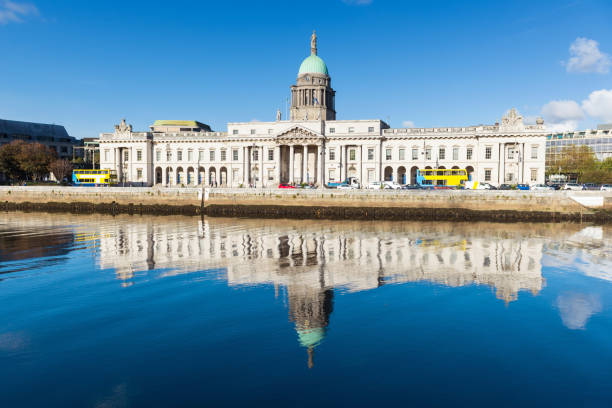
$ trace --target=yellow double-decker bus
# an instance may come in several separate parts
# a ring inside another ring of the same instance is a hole
[[[462,187],[469,179],[468,174],[466,169],[426,169],[422,170],[418,169],[416,180],[419,185],[426,187],[444,186],[447,187]]]
[[[117,178],[115,171],[108,169],[78,169],[74,170],[73,169],[72,180],[73,185],[78,186],[108,186],[116,183]]]

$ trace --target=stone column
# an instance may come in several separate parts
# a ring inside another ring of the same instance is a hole
[[[282,166],[281,153],[281,146],[276,146],[274,150],[275,168],[275,183],[277,184],[281,182],[281,170]]]
[[[259,159],[260,169],[260,184],[262,188],[263,188],[265,184],[264,177],[264,148],[262,145],[261,149],[260,160]]]
[[[290,145],[289,148],[289,183],[293,183],[294,179],[294,145]]]
[[[302,165],[303,163],[302,178],[302,182],[304,183],[308,182],[307,176],[308,168],[308,145],[304,145],[303,148],[303,158]]]
[[[321,189],[324,185],[324,174],[325,170],[324,165],[324,158],[322,144],[318,145],[317,146],[317,172],[316,181]]]

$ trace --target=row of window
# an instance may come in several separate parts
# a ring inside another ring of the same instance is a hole
[[[232,149],[232,161],[239,161],[239,149]],[[165,152],[165,158],[167,162],[173,162],[173,152],[169,150]],[[259,161],[259,149],[254,149],[252,152],[252,161]],[[274,149],[267,149],[267,160],[272,161],[274,160]],[[182,150],[176,150],[176,161],[183,161],[184,155]],[[186,160],[190,162],[194,161],[194,150],[188,150]],[[155,155],[156,162],[162,162],[162,150],[156,150]],[[227,161],[227,150],[223,149],[220,152],[220,161]],[[205,161],[205,150],[198,150],[198,161]],[[138,162],[142,161],[143,156],[142,150],[136,150],[136,161]],[[209,161],[213,162],[216,158],[216,151],[212,149],[209,152]],[[105,150],[104,155],[105,162],[110,160],[110,150]],[[124,162],[129,162],[129,151],[123,151],[124,156],[123,158]]]
[[[437,159],[442,160],[447,160],[447,149],[444,147],[440,147],[437,152]],[[460,151],[460,147],[453,147],[451,150],[452,160],[459,161]],[[385,148],[385,161],[393,161],[393,148]],[[397,160],[401,161],[406,160],[406,149],[399,147],[398,152]],[[520,157],[518,149],[510,148],[508,151],[508,159],[512,161],[515,157],[515,154]],[[425,155],[425,160],[432,160],[432,147],[426,147],[424,152],[420,152]],[[419,160],[419,148],[411,148],[411,160]],[[375,152],[375,148],[367,148],[367,160],[370,161],[374,160]],[[538,159],[538,145],[531,146],[531,159]],[[349,160],[353,161],[356,160],[357,148],[349,148]],[[492,157],[492,146],[485,146],[485,159],[490,160]],[[467,147],[465,156],[467,160],[472,160],[473,156],[473,147]],[[336,152],[334,148],[329,148],[329,160],[331,161],[336,160]]]
[[[530,181],[533,182],[537,182],[538,180],[538,169],[530,169]],[[485,169],[484,172],[484,181],[487,182],[491,182],[492,180],[492,169]],[[512,183],[516,182],[514,173],[507,173],[505,178],[505,182],[508,183]]]
[[[353,127],[348,127],[347,130],[348,133],[355,133],[355,128]],[[331,134],[335,134],[336,132],[336,128],[332,127],[329,128],[329,133]],[[368,127],[368,133],[374,133],[375,131],[375,127]],[[239,134],[239,130],[237,129],[233,129],[232,132],[233,135],[237,135]],[[256,129],[250,129],[250,134],[255,136],[256,132],[257,134]],[[273,134],[274,133],[274,129],[267,129],[267,133],[269,134]]]

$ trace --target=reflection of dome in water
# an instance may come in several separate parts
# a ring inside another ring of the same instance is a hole
[[[300,344],[304,347],[309,348],[318,346],[325,337],[325,328],[304,328],[297,330]]]

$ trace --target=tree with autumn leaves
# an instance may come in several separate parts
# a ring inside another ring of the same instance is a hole
[[[57,157],[56,152],[43,144],[37,143],[29,143],[19,140],[0,146],[0,172],[4,173],[8,179],[12,181],[35,180],[35,181],[43,179],[50,171],[50,165]]]
[[[563,148],[559,154],[547,164],[549,170],[549,174],[560,174],[574,175],[577,177],[577,181],[581,183],[596,183],[601,184],[608,183],[612,183],[612,158],[608,158],[602,161],[598,161],[591,148],[585,145],[571,145]]]

